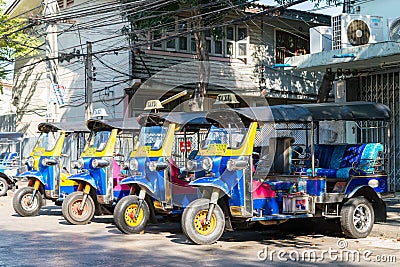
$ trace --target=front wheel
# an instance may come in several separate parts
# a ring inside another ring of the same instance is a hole
[[[3,196],[5,196],[7,193],[9,185],[5,179],[1,177],[0,178],[0,197]]]
[[[136,196],[126,196],[119,201],[116,206],[114,212],[114,221],[118,229],[122,232],[126,234],[132,234],[139,233],[144,230],[149,220],[150,214],[149,208],[147,202],[143,200],[137,217],[135,217],[139,206],[139,198]]]
[[[364,238],[368,236],[372,230],[374,222],[374,212],[373,208],[371,204],[368,200],[363,197],[358,197],[356,198],[352,198],[345,202],[341,210],[340,215],[341,215],[340,220],[341,229],[346,236],[350,238]]]
[[[16,213],[24,217],[34,216],[38,214],[41,208],[43,202],[43,198],[40,192],[36,191],[35,196],[32,200],[32,196],[34,189],[33,187],[25,187],[16,191],[16,192],[13,197],[13,207]]]
[[[211,244],[217,241],[222,235],[224,231],[225,224],[225,220],[223,212],[221,208],[216,204],[213,211],[210,222],[206,223],[206,220],[209,208],[210,203],[209,199],[202,198],[194,201],[189,204],[185,209],[182,216],[182,229],[187,238],[193,242],[200,245]]]
[[[93,200],[90,195],[88,195],[82,210],[80,208],[84,195],[82,191],[78,191],[70,194],[65,198],[62,204],[62,213],[65,220],[71,224],[77,225],[81,225],[88,224],[94,216],[95,209],[95,205]]]

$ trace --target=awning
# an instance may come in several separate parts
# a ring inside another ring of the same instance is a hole
[[[292,57],[288,58],[284,63],[290,65],[301,71],[318,71],[325,72],[328,67],[335,73],[339,68],[343,71],[358,72],[380,70],[382,69],[400,65],[400,43],[396,42],[385,42],[383,43],[369,44],[335,50],[325,51],[318,53]]]

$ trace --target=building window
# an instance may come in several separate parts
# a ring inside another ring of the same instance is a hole
[[[231,26],[226,27],[222,27],[214,30],[215,34],[212,34],[210,30],[204,31],[204,35],[209,55],[213,56],[232,57],[246,57],[248,53],[249,44],[248,31],[247,27]],[[168,40],[157,42],[152,44],[151,48],[157,50],[162,50],[196,54],[196,43],[193,34],[185,36],[181,36]],[[166,31],[151,32],[148,37],[154,40],[164,38],[168,38],[168,36],[172,36],[177,33],[187,32],[190,28],[189,24],[181,19],[177,19],[175,25],[170,30]]]
[[[288,57],[307,54],[309,53],[309,44],[308,39],[304,36],[296,35],[286,32],[277,30],[276,33],[276,63],[285,63],[285,58]]]
[[[242,27],[238,27],[237,30],[237,57],[242,57],[242,58],[247,56],[248,40],[247,28]]]

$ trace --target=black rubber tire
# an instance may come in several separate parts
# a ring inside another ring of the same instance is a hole
[[[34,188],[32,187],[25,187],[18,189],[15,193],[13,197],[13,207],[16,213],[23,217],[25,217],[36,216],[39,212],[42,206],[43,202],[43,198],[40,192],[36,192],[35,197],[31,205],[28,204],[28,202],[31,198]]]
[[[70,194],[65,198],[62,204],[62,214],[66,221],[74,225],[84,225],[89,223],[93,217],[95,212],[95,204],[91,196],[89,194],[86,199],[85,206],[83,212],[79,212],[78,209],[83,199],[83,191],[78,191]]]
[[[5,196],[7,193],[9,186],[8,182],[4,179],[5,178],[0,177],[0,197],[3,196]]]
[[[371,204],[368,200],[363,197],[355,197],[357,198],[352,198],[345,202],[341,210],[340,215],[340,222],[341,228],[345,236],[352,238],[364,238],[368,236],[372,230],[374,222],[374,212],[373,208]]]
[[[138,196],[131,195],[121,198],[123,199],[119,200],[114,210],[114,220],[115,224],[120,231],[125,234],[134,234],[142,232],[145,228],[150,218],[150,211],[147,202],[143,201],[139,214],[138,218],[140,219],[138,222],[130,216],[134,212],[136,212],[138,206],[139,200]],[[134,225],[129,225],[127,220],[130,220]],[[136,204],[136,210],[135,206]]]
[[[216,203],[213,213],[212,222],[206,228],[210,227],[212,228],[209,233],[200,233],[196,228],[196,221],[198,228],[201,224],[199,220],[194,219],[199,216],[199,213],[203,213],[202,219],[207,213],[209,206],[210,200],[205,198],[200,198],[190,203],[185,209],[182,216],[182,230],[189,240],[196,244],[202,245],[211,244],[217,241],[222,235],[224,231],[225,225],[225,219],[224,214],[221,208]],[[206,231],[208,229],[203,229]],[[216,224],[213,226],[211,225]]]

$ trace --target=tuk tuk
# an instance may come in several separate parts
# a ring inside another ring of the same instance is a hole
[[[181,215],[184,208],[192,201],[199,197],[198,190],[188,185],[191,180],[196,178],[196,173],[186,171],[186,158],[194,156],[198,150],[193,148],[188,155],[188,146],[193,146],[191,137],[197,136],[197,143],[201,142],[202,138],[210,126],[205,117],[206,112],[173,112],[168,114],[157,113],[140,115],[138,121],[142,127],[139,137],[139,142],[136,149],[131,153],[128,164],[131,176],[122,180],[121,184],[130,186],[130,195],[123,198],[118,202],[114,211],[114,220],[118,229],[125,234],[141,233],[149,221],[153,221],[156,214],[167,215]],[[180,154],[173,152],[173,147],[178,141],[181,145]],[[183,166],[178,166],[175,159],[184,157]],[[177,138],[179,133],[183,133],[183,140]]]
[[[62,205],[62,213],[67,222],[77,225],[81,225],[89,223],[94,215],[111,214],[118,200],[129,194],[129,187],[125,185],[121,185],[120,181],[124,178],[121,167],[125,159],[133,149],[134,145],[134,134],[140,129],[136,119],[115,119],[111,120],[91,119],[87,121],[87,126],[91,133],[83,151],[78,161],[79,166],[83,172],[67,177],[67,180],[74,181],[78,184],[77,190],[66,197]]]
[[[191,182],[191,186],[200,187],[203,197],[191,202],[184,211],[182,217],[182,229],[188,239],[197,244],[210,244],[218,240],[223,233],[226,224],[244,223],[252,224],[257,222],[264,225],[278,224],[295,218],[314,218],[337,219],[344,234],[351,238],[362,238],[368,236],[372,229],[374,222],[386,221],[386,207],[380,196],[388,191],[387,175],[384,169],[384,160],[385,146],[389,132],[390,110],[383,104],[364,102],[352,102],[341,104],[332,103],[312,104],[284,105],[264,107],[229,109],[210,112],[207,117],[218,122],[220,126],[210,130],[206,143],[191,166],[200,166],[207,171],[206,175]],[[356,142],[350,143],[319,143],[326,138],[327,129],[332,132],[331,123],[335,124],[338,128],[347,126]],[[372,142],[357,142],[368,136],[376,139]]]
[[[26,163],[28,171],[21,173],[18,177],[28,179],[28,186],[21,188],[14,193],[13,200],[13,209],[21,216],[34,216],[38,214],[42,206],[45,205],[45,198],[53,201],[56,205],[60,205],[65,196],[75,191],[77,184],[66,180],[66,176],[78,171],[75,163],[81,150],[85,141],[85,134],[90,133],[84,123],[66,123],[68,122],[56,123],[45,122],[39,124],[38,128],[40,135]]]
[[[16,182],[18,181],[17,176],[19,172],[21,165],[21,143],[23,139],[23,134],[18,132],[2,132],[0,135],[0,197],[6,195],[8,190],[15,186]]]

